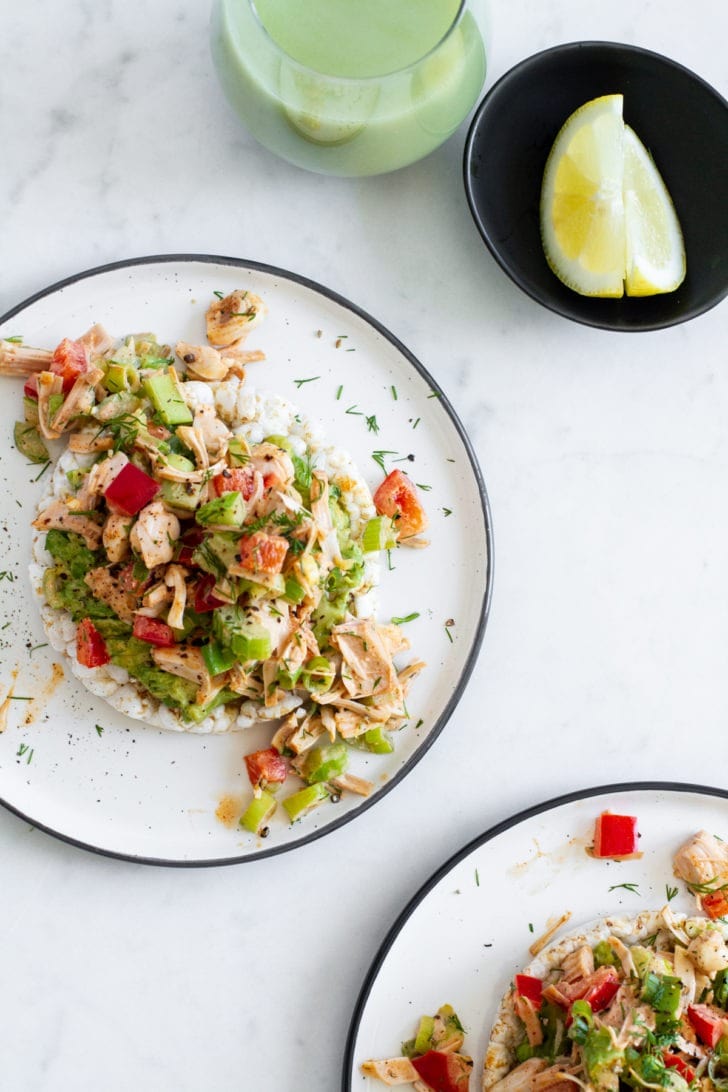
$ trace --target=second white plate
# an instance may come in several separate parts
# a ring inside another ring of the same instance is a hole
[[[539,805],[493,828],[457,854],[416,895],[393,926],[371,968],[354,1013],[344,1063],[343,1092],[379,1092],[383,1085],[360,1074],[362,1061],[399,1055],[401,1043],[414,1035],[420,1015],[434,1013],[444,1002],[453,1005],[466,1030],[465,1049],[476,1061],[470,1087],[479,1089],[484,1055],[496,1011],[512,977],[530,961],[529,946],[559,916],[569,910],[572,918],[560,933],[607,914],[660,908],[668,901],[677,912],[695,909],[695,901],[674,877],[671,862],[676,849],[692,834],[703,827],[722,836],[728,835],[728,790],[683,785],[638,783],[589,789]],[[592,858],[585,850],[592,843],[595,818],[604,810],[637,816],[642,858],[616,863]],[[668,887],[678,889],[669,900]]]

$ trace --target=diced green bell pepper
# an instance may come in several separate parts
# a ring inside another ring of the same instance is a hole
[[[380,725],[365,731],[359,738],[363,743],[367,750],[375,754],[388,754],[393,753],[394,749],[390,736]]]
[[[300,604],[306,596],[306,592],[299,582],[292,577],[285,577],[285,586],[284,597],[286,601],[296,605]]]

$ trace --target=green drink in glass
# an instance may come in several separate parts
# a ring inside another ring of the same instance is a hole
[[[299,166],[324,173],[354,176],[389,172],[424,157],[451,135],[475,103],[485,78],[485,54],[482,35],[468,0],[215,0],[212,18],[212,50],[217,71],[231,104],[253,135],[269,149]]]

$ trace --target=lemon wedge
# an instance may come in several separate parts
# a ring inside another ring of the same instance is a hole
[[[649,154],[632,130],[623,123],[623,95],[616,94],[599,97],[584,104],[569,117],[556,137],[544,170],[540,210],[542,243],[548,264],[561,281],[581,295],[618,298],[624,295],[625,283],[628,295],[646,295],[675,290],[685,276],[685,252],[678,219],[666,188]]]
[[[629,296],[643,296],[674,291],[682,282],[686,273],[686,262],[683,238],[678,218],[668,191],[649,153],[632,129],[625,124],[624,163],[624,202],[626,233],[626,266],[625,275],[626,291]]]

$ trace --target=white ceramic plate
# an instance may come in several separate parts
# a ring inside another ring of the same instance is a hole
[[[492,545],[487,496],[472,449],[443,392],[412,355],[372,318],[331,291],[282,270],[228,258],[164,256],[115,264],[75,276],[29,299],[0,320],[0,337],[21,335],[26,344],[52,348],[64,336],[77,336],[96,321],[116,335],[151,330],[163,341],[204,339],[204,313],[214,292],[242,286],[264,297],[270,314],[247,344],[265,350],[267,361],[249,368],[248,383],[283,394],[321,425],[332,442],[350,451],[372,487],[383,477],[371,453],[386,450],[385,469],[400,465],[419,483],[430,518],[429,549],[397,551],[393,571],[383,571],[379,617],[421,615],[406,628],[414,652],[429,663],[408,699],[411,726],[399,732],[393,756],[356,755],[350,769],[376,782],[369,800],[351,797],[323,806],[293,827],[275,818],[265,843],[215,817],[219,804],[229,798],[232,811],[250,791],[241,755],[269,743],[270,728],[211,738],[158,731],[118,714],[68,676],[56,679],[55,656],[47,646],[27,576],[32,514],[43,483],[34,481],[38,471],[12,448],[12,422],[22,416],[20,382],[2,378],[0,524],[4,529],[3,577],[0,581],[0,701],[14,682],[14,694],[34,701],[12,701],[8,727],[0,739],[0,802],[41,828],[92,850],[151,862],[193,865],[240,861],[287,850],[342,824],[395,786],[430,746],[452,712],[473,667],[487,619],[492,575]]]
[[[633,914],[647,908],[658,909],[667,902],[667,885],[680,891],[669,904],[677,911],[694,911],[695,903],[672,873],[672,858],[679,845],[701,827],[728,837],[728,790],[691,786],[641,783],[589,789],[534,807],[493,828],[454,856],[416,895],[390,931],[367,977],[352,1021],[344,1065],[343,1092],[381,1092],[381,1083],[362,1076],[358,1067],[364,1060],[399,1055],[401,1043],[414,1035],[420,1015],[434,1013],[443,1002],[453,1005],[467,1031],[464,1050],[476,1060],[470,1088],[479,1089],[484,1055],[496,1011],[512,977],[531,960],[527,947],[561,914],[571,910],[572,918],[558,935],[609,913]],[[584,850],[592,843],[595,817],[604,809],[637,816],[642,859],[617,863],[592,859]],[[618,885],[636,885],[636,891]]]

